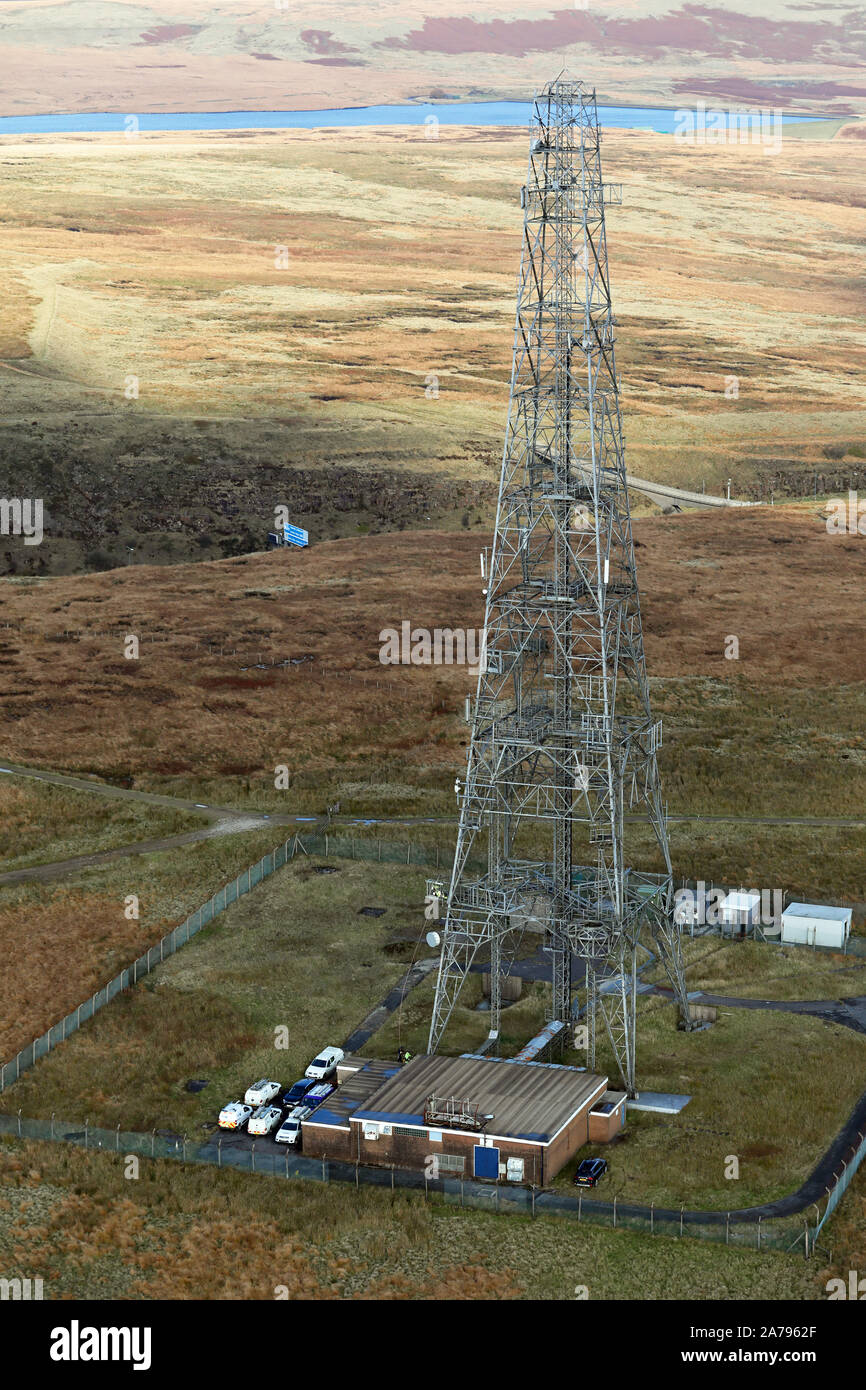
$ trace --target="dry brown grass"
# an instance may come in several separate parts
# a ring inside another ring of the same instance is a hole
[[[23,626],[5,631],[3,755],[15,761],[116,775],[261,777],[271,782],[275,764],[286,762],[293,773],[367,759],[453,768],[466,731],[454,717],[472,681],[463,667],[387,668],[378,664],[379,632],[408,618],[414,627],[478,627],[483,622],[476,539],[460,535],[411,533],[323,543],[303,553],[278,553],[172,569],[136,567],[99,575],[2,586],[4,617]],[[642,522],[636,527],[649,671],[655,677],[695,677],[821,687],[866,680],[866,648],[860,639],[860,605],[866,562],[866,543],[858,536],[828,536],[821,520],[802,510],[777,508],[737,513],[700,514]],[[52,641],[69,625],[98,633],[117,628],[142,634],[141,660],[124,661],[121,638]],[[291,670],[241,671],[260,651],[268,659],[312,654],[316,663]],[[740,660],[724,660],[726,635],[740,637]],[[219,656],[221,642],[243,644],[240,657]],[[341,679],[322,680],[321,665],[340,673]],[[150,645],[151,635],[171,640]]]
[[[278,1283],[300,1298],[496,1299],[511,1298],[574,1300],[577,1285],[586,1286],[592,1299],[806,1299],[822,1296],[813,1267],[796,1254],[757,1251],[604,1229],[550,1217],[530,1218],[424,1205],[423,1197],[333,1184],[326,1186],[143,1160],[138,1181],[125,1180],[123,1165],[112,1155],[63,1146],[3,1140],[0,1144],[0,1256],[6,1277],[44,1277],[46,1298],[274,1298]]]
[[[662,8],[655,0],[634,0],[601,11],[591,7],[542,8],[530,0],[515,0],[505,12],[494,0],[478,0],[470,7],[443,0],[415,4],[384,0],[369,8],[340,3],[325,10],[313,0],[294,0],[290,13],[244,0],[214,8],[202,0],[153,0],[147,5],[94,0],[67,26],[51,0],[12,6],[4,18],[3,68],[13,77],[2,109],[25,112],[280,109],[289,101],[301,108],[336,108],[374,103],[527,97],[534,87],[564,69],[599,81],[609,101],[672,106],[698,96],[725,102],[849,113],[863,107],[856,84],[859,33],[841,10],[804,11],[789,0],[766,0],[760,8],[717,6],[710,15],[678,2]]]
[[[18,563],[69,568],[73,534],[80,554],[105,546],[122,561],[130,533],[139,538],[138,557],[179,558],[193,533],[221,544],[236,526],[262,536],[275,503],[285,500],[319,538],[434,520],[451,527],[480,509],[471,489],[497,482],[513,333],[514,282],[521,232],[517,192],[526,160],[524,133],[448,128],[433,142],[417,131],[274,132],[239,141],[217,133],[177,137],[0,140],[6,215],[0,231],[0,286],[10,305],[0,331],[9,467],[27,460],[64,536],[17,555]],[[610,211],[609,239],[630,467],[638,475],[719,491],[732,476],[735,495],[811,487],[813,468],[834,489],[862,467],[862,454],[834,461],[823,450],[864,442],[866,421],[856,383],[864,365],[864,310],[859,288],[860,201],[866,144],[791,140],[771,159],[754,146],[687,149],[665,137],[612,131],[605,140],[606,175],[627,185],[624,206]],[[125,374],[139,377],[139,400],[123,399]],[[274,249],[289,247],[288,268],[274,268]],[[439,399],[424,395],[428,374],[439,377]],[[725,398],[726,379],[739,378],[738,399]]]
[[[23,884],[0,889],[0,1061],[7,1062],[16,1052],[87,999],[232,878],[273,847],[279,837],[271,830],[201,842],[162,854],[116,862],[87,871],[61,886]],[[128,920],[124,911],[127,894],[139,896],[139,920]]]

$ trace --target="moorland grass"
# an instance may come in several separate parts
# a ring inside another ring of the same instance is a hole
[[[171,851],[122,859],[88,869],[58,883],[25,882],[0,888],[0,953],[4,965],[0,977],[0,1056],[5,1061],[86,999],[212,896],[217,890],[273,848],[277,838],[273,828],[206,839]],[[138,897],[138,919],[127,916],[127,898]]]
[[[551,1217],[532,1218],[425,1204],[421,1195],[303,1182],[280,1183],[276,1178],[142,1159],[138,1180],[127,1180],[122,1156],[6,1138],[0,1141],[0,1255],[6,1277],[43,1277],[45,1298],[99,1298],[274,1299],[276,1285],[287,1286],[290,1298],[341,1299],[574,1299],[583,1287],[591,1299],[808,1299],[823,1297],[825,1273],[796,1254],[754,1251],[715,1243],[610,1230]]]
[[[140,841],[166,837],[203,827],[201,819],[182,810],[126,800],[103,798],[99,794],[7,775],[0,778],[0,873],[106,851]]]

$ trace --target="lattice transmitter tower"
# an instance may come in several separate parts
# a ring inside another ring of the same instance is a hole
[[[486,590],[486,655],[471,712],[471,737],[465,781],[459,791],[460,818],[429,1042],[435,1053],[469,968],[487,961],[491,976],[490,1048],[495,1049],[500,1027],[501,980],[528,931],[540,933],[552,959],[552,1017],[571,1028],[573,975],[585,972],[588,1066],[594,1067],[599,1017],[603,1020],[625,1087],[634,1094],[637,956],[650,940],[670,979],[686,1026],[690,1026],[677,929],[673,921],[672,874],[656,757],[662,733],[650,710],[625,467],[605,229],[605,203],[621,201],[621,189],[603,184],[596,93],[561,77],[536,96],[532,112],[509,414],[493,546],[481,559]],[[625,812],[648,820],[657,842],[659,874],[637,873],[623,862]]]

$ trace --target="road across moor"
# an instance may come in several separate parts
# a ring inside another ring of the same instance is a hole
[[[18,776],[110,798],[131,800],[185,811],[218,823],[201,831],[137,842],[97,853],[11,871],[0,875],[0,884],[29,880],[53,880],[117,858],[170,849],[218,834],[238,833],[269,824],[280,826],[318,825],[326,821],[339,827],[386,825],[413,827],[424,825],[456,825],[456,819],[449,817],[387,817],[313,816],[198,803],[185,798],[119,786],[89,778],[5,762],[0,767],[0,774]],[[763,815],[753,816],[694,814],[669,814],[668,823],[733,824],[849,828],[866,827],[866,816],[859,818]],[[625,816],[626,821],[634,823],[646,818]]]

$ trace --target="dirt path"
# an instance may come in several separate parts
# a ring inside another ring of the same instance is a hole
[[[278,825],[290,825],[319,822],[323,817],[282,812],[265,813],[252,809],[211,805],[173,796],[120,787],[104,782],[17,764],[4,760],[0,765],[0,774],[22,776],[98,795],[126,799],[179,809],[212,817],[226,818],[241,817],[253,823],[268,821]],[[866,816],[859,818],[761,815],[753,816],[695,814],[669,814],[668,823],[728,824],[829,827],[858,827],[866,825]],[[345,815],[331,817],[331,823],[342,826],[361,825],[394,825],[413,826],[425,824],[457,825],[456,818],[412,816],[377,818]],[[626,816],[625,820],[632,823],[642,821],[645,817]]]
[[[221,820],[201,829],[170,836],[135,842],[124,846],[64,860],[32,866],[0,874],[0,886],[28,881],[49,882],[74,874],[86,869],[122,858],[150,853],[161,852],[221,835],[234,834],[257,828],[261,822],[255,819],[247,820],[236,817],[231,819]]]

